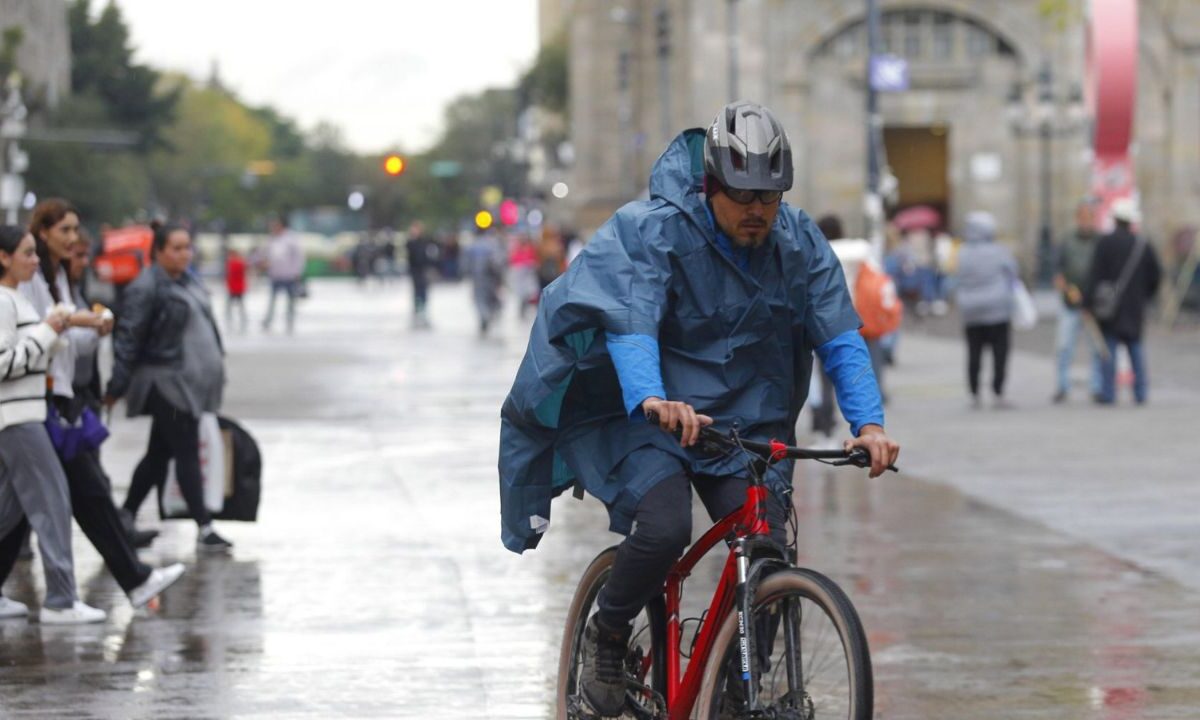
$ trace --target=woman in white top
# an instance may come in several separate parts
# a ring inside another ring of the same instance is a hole
[[[75,402],[73,389],[77,356],[95,351],[99,337],[112,329],[112,321],[90,310],[75,308],[73,289],[67,268],[74,245],[78,242],[79,215],[70,204],[60,199],[48,199],[36,204],[28,227],[36,242],[39,269],[29,281],[21,283],[20,290],[38,312],[45,313],[51,308],[65,304],[70,305],[69,328],[64,335],[69,342],[68,350],[51,361],[52,401],[58,415],[74,424],[82,411],[82,403]],[[67,480],[74,517],[88,539],[100,554],[110,572],[135,607],[143,605],[179,578],[185,570],[181,563],[155,569],[140,561],[127,532],[127,525],[112,500],[109,480],[102,468],[96,448],[85,448],[72,455],[62,453],[59,458]]]
[[[38,262],[33,238],[17,227],[0,226],[0,538],[0,585],[10,573],[28,521],[38,535],[47,591],[40,618],[46,624],[72,624],[104,621],[106,614],[79,601],[75,587],[71,537],[71,511],[67,482],[45,428],[46,411],[45,396],[46,370],[67,324],[67,314],[57,309],[42,318],[16,289],[18,284],[29,279],[36,271]],[[20,617],[28,614],[27,606],[0,596],[0,617]]]

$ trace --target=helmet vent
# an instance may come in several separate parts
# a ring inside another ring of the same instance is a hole
[[[733,168],[737,171],[741,172],[746,170],[746,162],[745,158],[741,153],[730,147],[730,158]]]

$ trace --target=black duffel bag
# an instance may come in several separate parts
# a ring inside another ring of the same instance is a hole
[[[227,483],[225,502],[221,512],[214,514],[214,519],[252,522],[256,521],[261,494],[261,482],[262,460],[257,443],[247,431],[234,421],[224,416],[219,416],[218,423],[227,445],[226,451],[227,475],[231,477],[231,483]],[[232,442],[232,453],[227,447]]]
[[[230,418],[218,415],[218,424],[223,442],[225,475],[224,501],[221,511],[212,513],[213,518],[218,520],[255,522],[261,495],[261,481],[262,459],[257,443],[245,429]],[[160,485],[158,494],[160,517],[165,520],[190,518],[190,514],[186,508],[181,507],[172,513],[167,512],[164,503],[164,488]]]

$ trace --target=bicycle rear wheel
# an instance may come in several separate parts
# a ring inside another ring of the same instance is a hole
[[[655,720],[666,717],[665,700],[665,604],[661,595],[651,602],[634,621],[626,662],[626,673],[630,688],[627,693],[626,712],[619,717],[640,720]],[[583,634],[587,620],[595,610],[596,598],[610,575],[617,551],[614,546],[599,554],[591,563],[580,580],[568,610],[561,647],[556,697],[556,717],[560,720],[590,720],[595,717],[582,699],[579,684]]]
[[[846,595],[833,581],[815,571],[789,568],[769,575],[759,585],[752,608],[754,635],[753,672],[759,688],[759,708],[774,710],[774,717],[802,720],[870,720],[873,713],[873,683],[868,644],[860,620]],[[696,718],[730,720],[745,716],[735,612],[729,614],[719,632],[703,676]]]

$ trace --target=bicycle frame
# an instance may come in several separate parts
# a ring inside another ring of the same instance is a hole
[[[698,697],[703,675],[709,662],[716,636],[729,612],[737,612],[741,667],[746,701],[751,709],[757,708],[757,685],[751,676],[753,634],[748,620],[761,573],[771,565],[789,566],[795,559],[771,537],[766,512],[769,491],[762,478],[769,466],[784,459],[836,460],[833,465],[870,466],[870,456],[860,448],[852,451],[812,450],[791,447],[774,439],[766,443],[741,440],[735,429],[728,438],[709,428],[703,428],[699,438],[713,449],[739,450],[757,456],[751,465],[746,501],[743,506],[715,523],[670,569],[664,587],[666,617],[665,678],[665,697],[668,720],[687,720]],[[683,583],[690,575],[701,558],[721,541],[728,541],[731,547],[715,592],[697,634],[686,673],[681,671],[680,648],[682,629],[680,610]],[[751,561],[751,556],[759,547],[772,549],[777,558]],[[787,668],[789,679],[802,677],[801,669],[792,662],[790,650]],[[785,634],[788,643],[794,643],[794,629],[788,619]]]
[[[753,483],[748,486],[746,504],[719,521],[706,532],[671,569],[665,584],[667,620],[666,635],[666,693],[668,716],[671,720],[685,720],[690,713],[699,693],[702,676],[722,621],[734,608],[740,589],[744,592],[749,566],[746,540],[758,536],[769,537],[770,528],[764,514],[768,490],[762,483]],[[701,558],[720,542],[734,538],[734,541],[709,608],[698,634],[686,673],[681,674],[680,645],[682,628],[679,613],[683,584]],[[743,648],[744,661],[750,649]]]

